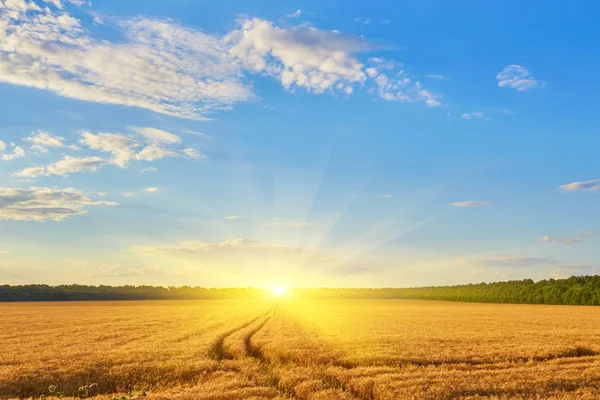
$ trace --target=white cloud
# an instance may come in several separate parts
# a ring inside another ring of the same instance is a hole
[[[592,231],[586,231],[581,233],[574,237],[566,238],[559,238],[555,240],[558,243],[569,245],[570,244],[577,244],[583,242],[584,238],[592,238],[596,236],[598,232]],[[554,241],[549,237],[544,235],[539,241],[548,243]]]
[[[490,206],[493,204],[490,202],[482,202],[470,201],[467,201],[463,202],[454,202],[451,204],[457,207],[473,207],[486,206]]]
[[[391,194],[385,194],[381,196],[383,197],[381,198],[389,199],[393,198],[393,195]]]
[[[65,156],[62,160],[59,161],[44,167],[33,167],[27,168],[19,172],[13,173],[14,176],[32,178],[44,175],[44,176],[55,175],[66,177],[71,173],[86,172],[94,172],[106,164],[106,160],[99,157],[89,157],[77,158],[69,156]]]
[[[158,187],[150,187],[143,189],[144,192],[149,193],[155,193],[159,191],[161,189]]]
[[[198,131],[188,130],[183,130],[184,133],[186,133],[199,136],[205,137],[209,138],[208,137],[207,135],[203,133]]]
[[[373,78],[377,76],[378,75],[378,71],[377,69],[373,67],[368,67],[370,68],[366,68],[365,71],[369,77]]]
[[[1,139],[0,141],[0,151],[4,151],[6,149],[6,145]]]
[[[240,218],[241,217],[237,216],[231,215],[233,216],[227,216],[223,219],[230,220],[235,220]]]
[[[152,144],[145,147],[136,155],[136,160],[149,161],[153,161],[158,159],[162,159],[166,157],[173,157],[177,156],[177,153],[173,151],[168,149],[162,148],[156,144]]]
[[[437,74],[430,74],[426,75],[427,78],[435,80],[443,80],[448,79],[445,75]]]
[[[24,141],[28,142],[33,144],[32,148],[36,147],[40,152],[47,152],[46,148],[51,147],[61,148],[65,147],[64,142],[66,138],[53,136],[50,133],[40,130],[32,133],[30,137],[23,138]]]
[[[157,171],[159,169],[154,167],[148,167],[150,168],[145,168],[140,171],[140,173],[149,172]]]
[[[351,54],[356,52],[367,51],[371,45],[361,38],[332,31],[324,31],[312,27],[302,26],[285,29],[274,26],[271,22],[260,19],[241,21],[240,29],[230,33],[225,40],[232,44],[230,51],[246,68],[276,77],[286,89],[303,88],[310,92],[320,93],[342,89],[348,85],[365,82],[366,76],[362,69],[362,63]]]
[[[294,12],[285,16],[288,18],[296,18],[301,16],[303,10],[299,9]]]
[[[514,89],[518,91],[527,91],[533,88],[541,88],[545,87],[545,82],[535,79],[531,74],[528,69],[519,65],[514,64],[506,66],[497,76],[498,84],[499,87],[506,87]]]
[[[54,175],[67,176],[71,173],[84,172],[95,172],[102,166],[106,164],[105,160],[99,157],[90,157],[78,158],[66,156],[62,160],[48,166],[46,167],[48,175]]]
[[[153,142],[166,143],[174,144],[180,142],[180,137],[169,132],[155,128],[149,127],[143,127],[129,126],[129,130],[130,129],[149,140]]]
[[[83,134],[80,143],[92,149],[104,152],[111,153],[113,156],[111,163],[123,168],[127,166],[130,160],[136,157],[135,149],[141,145],[141,144],[132,138],[118,134],[110,133],[101,133],[95,134],[85,131],[81,133]]]
[[[2,160],[8,161],[13,160],[17,158],[21,158],[25,156],[25,152],[21,147],[17,146],[13,148],[13,153],[11,154],[3,154],[2,156]]]
[[[374,71],[369,72],[356,55],[370,50],[375,46],[363,38],[334,31],[327,31],[304,25],[288,28],[279,28],[269,21],[259,19],[253,19],[240,22],[240,28],[227,35],[226,39],[231,45],[230,52],[244,68],[274,77],[288,90],[300,88],[312,93],[337,92],[351,94],[355,87],[365,87],[386,100],[407,101],[423,101],[431,107],[440,105],[439,96],[422,88],[418,81],[414,82],[404,75],[404,71],[395,72],[393,78],[380,74],[374,79],[370,76]],[[387,69],[392,69],[389,63],[382,66]]]
[[[148,161],[152,161],[168,157],[176,157],[178,154],[174,151],[160,146],[157,142],[167,140],[171,140],[159,133],[154,132],[148,136],[144,135],[144,139],[149,139],[153,142],[147,146],[134,138],[114,133],[101,133],[95,134],[88,132],[83,132],[80,143],[96,150],[110,153],[114,156],[109,162],[123,168],[127,167],[131,160]],[[157,131],[167,134],[169,133],[157,129]],[[184,149],[183,154],[190,157]],[[146,129],[154,129],[152,128],[143,128]]]
[[[600,190],[600,179],[593,180],[580,182],[573,182],[568,184],[562,185],[558,187],[564,191],[595,191]]]
[[[277,27],[272,22],[260,19],[240,20],[238,28],[224,35],[208,34],[167,21],[138,18],[118,21],[122,36],[112,41],[93,38],[81,21],[64,10],[43,9],[31,1],[13,0],[3,3],[5,11],[0,17],[0,82],[26,86],[51,91],[61,96],[87,101],[145,108],[160,113],[187,118],[201,118],[212,111],[231,108],[234,104],[255,99],[251,85],[245,81],[249,71],[277,78],[286,89],[302,88],[313,93],[334,92],[349,94],[357,87],[363,87],[367,79],[363,64],[356,55],[375,47],[363,38],[302,25],[288,28]],[[372,81],[370,86],[388,100],[423,101],[429,106],[440,105],[439,96],[423,89],[418,81],[413,83],[389,78],[389,86],[382,88]]]
[[[208,35],[196,30],[170,23],[141,18],[119,21],[123,36],[114,42],[92,38],[79,20],[63,10],[49,9],[44,10],[31,1],[11,0],[3,3],[4,12],[0,16],[0,81],[13,84],[49,90],[61,96],[88,101],[146,108],[160,113],[188,118],[201,118],[203,113],[216,109],[228,109],[235,103],[255,98],[250,87],[240,81],[240,72],[227,55],[228,46],[221,37]]]
[[[372,23],[374,21],[370,18],[356,17],[355,19],[354,17],[354,22],[363,24],[367,25]]]
[[[482,118],[486,115],[484,113],[480,112],[473,112],[469,113],[463,113],[460,118],[463,119],[469,120],[475,118]]]
[[[98,205],[116,206],[118,203],[107,201],[94,201],[79,191],[73,188],[59,189],[55,188],[33,187],[28,189],[0,187],[0,219],[8,220],[29,221],[61,221],[71,216],[87,214],[87,207]]]
[[[134,193],[127,191],[122,193],[121,192],[121,196],[126,197],[134,197],[135,195]]]
[[[48,153],[49,151],[48,149],[40,145],[35,144],[37,145],[31,145],[30,150],[31,150],[35,152],[42,153]]]
[[[191,159],[200,159],[205,157],[204,155],[197,150],[192,148],[187,148],[182,151],[182,152],[185,156]]]
[[[13,173],[14,176],[22,177],[33,178],[40,176],[45,175],[47,171],[45,167],[30,167],[16,173]]]

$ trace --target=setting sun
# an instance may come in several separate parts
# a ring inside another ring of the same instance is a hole
[[[287,288],[283,286],[275,286],[271,288],[271,293],[273,296],[280,297],[285,295],[287,291]]]

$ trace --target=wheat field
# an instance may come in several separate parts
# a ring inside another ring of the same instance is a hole
[[[600,392],[600,308],[579,306],[509,305],[403,300],[297,300],[289,298],[257,300],[30,303],[0,303],[0,399],[39,398],[49,385],[55,385],[69,398],[79,398],[81,385],[97,384],[89,395],[102,400],[126,393],[135,385],[146,388],[148,399],[285,399],[599,399]]]

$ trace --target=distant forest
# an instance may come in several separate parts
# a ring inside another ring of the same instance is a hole
[[[472,302],[503,303],[586,305],[600,305],[600,276],[574,276],[567,279],[552,279],[535,282],[530,279],[501,282],[432,287],[360,289],[350,288],[328,288],[310,289],[290,288],[289,292],[293,297],[308,298],[370,299],[418,299]],[[268,289],[237,288],[225,288],[138,286],[102,286],[68,285],[53,286],[43,285],[0,285],[0,302],[47,301],[127,300],[183,300],[206,299],[236,299],[264,297],[270,293]]]

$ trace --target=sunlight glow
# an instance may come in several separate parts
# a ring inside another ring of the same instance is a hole
[[[271,294],[276,297],[281,297],[285,295],[287,291],[287,287],[281,286],[273,286],[271,290]]]

